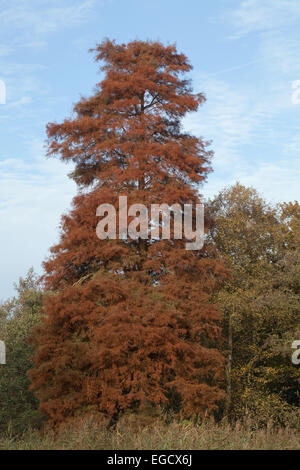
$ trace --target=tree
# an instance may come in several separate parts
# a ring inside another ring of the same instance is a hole
[[[175,46],[164,46],[158,42],[134,41],[126,45],[106,40],[95,48],[96,61],[103,61],[104,77],[90,98],[82,98],[74,108],[74,116],[59,124],[48,124],[48,154],[75,163],[75,168],[71,175],[78,185],[80,193],[74,198],[72,211],[62,218],[60,243],[52,248],[52,256],[45,263],[44,285],[53,293],[45,299],[43,323],[35,337],[35,369],[31,372],[32,386],[41,403],[41,409],[57,422],[86,409],[100,410],[111,417],[117,417],[120,412],[150,405],[163,405],[187,416],[213,412],[224,395],[222,388],[223,356],[218,350],[221,339],[220,314],[210,298],[228,274],[210,246],[192,252],[184,249],[185,240],[160,240],[125,237],[121,240],[99,240],[96,236],[96,208],[103,203],[111,203],[118,211],[118,196],[128,196],[128,205],[142,202],[148,209],[152,203],[200,203],[197,188],[210,170],[211,152],[204,141],[182,131],[181,119],[187,112],[196,111],[205,100],[203,94],[193,94],[189,81],[183,77],[191,68],[187,58],[177,52]]]
[[[32,392],[28,391],[30,383],[27,373],[29,369],[33,366],[31,359],[33,352],[32,347],[29,342],[29,338],[39,321],[39,314],[42,304],[42,292],[37,285],[37,277],[31,268],[24,279],[20,277],[18,285],[15,286],[17,296],[10,299],[0,305],[0,338],[5,342],[6,348],[6,364],[0,366],[0,431],[5,432],[9,429],[12,433],[21,432],[29,427],[37,425],[41,422],[42,418],[38,411],[38,403]]]
[[[299,304],[299,219],[300,213],[298,203],[271,206],[253,189],[237,184],[222,191],[210,204],[210,213],[214,220],[214,224],[210,234],[232,274],[230,279],[218,294],[218,300],[223,313],[223,324],[224,332],[227,337],[227,401],[226,412],[239,417],[243,416],[246,409],[265,423],[270,417],[283,423],[288,411],[293,411],[295,406],[299,406],[299,386],[298,371],[291,361],[291,344],[299,328],[300,309]]]

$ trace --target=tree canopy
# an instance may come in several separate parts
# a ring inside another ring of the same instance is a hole
[[[78,185],[79,191],[73,202],[72,210],[62,218],[60,240],[45,263],[44,286],[53,293],[45,298],[42,323],[35,335],[35,368],[31,371],[32,387],[40,401],[42,409],[55,423],[86,409],[102,411],[113,418],[125,410],[152,405],[160,405],[187,416],[212,413],[223,398],[223,357],[218,347],[221,341],[220,312],[211,297],[227,276],[227,271],[209,243],[202,250],[185,251],[184,240],[157,240],[145,239],[99,240],[96,235],[96,208],[103,203],[109,203],[116,207],[119,195],[128,196],[128,204],[141,203],[148,207],[153,203],[180,204],[201,202],[197,186],[204,181],[210,169],[211,152],[203,140],[183,131],[181,121],[185,114],[196,110],[205,100],[203,94],[194,94],[185,74],[192,68],[184,54],[178,53],[175,46],[165,46],[158,42],[138,41],[121,44],[106,40],[94,49],[97,64],[101,60],[103,77],[91,97],[81,99],[74,107],[73,116],[60,123],[48,124],[48,154],[75,163],[75,169],[70,175]]]

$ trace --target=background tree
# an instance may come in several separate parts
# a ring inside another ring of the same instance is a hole
[[[300,310],[298,281],[299,277],[299,219],[300,213],[298,203],[272,206],[262,199],[255,190],[236,184],[220,193],[210,204],[210,210],[215,223],[210,235],[216,244],[232,274],[231,278],[217,296],[223,312],[223,328],[228,339],[227,362],[227,402],[226,411],[238,417],[244,416],[246,410],[258,419],[265,422],[270,418],[283,422],[289,412],[299,405],[299,372],[291,361],[291,345],[299,330]]]
[[[221,336],[218,308],[211,303],[211,297],[227,273],[209,245],[200,251],[185,251],[185,240],[157,240],[131,239],[99,241],[96,235],[96,208],[103,203],[111,203],[118,209],[118,195],[128,195],[128,205],[141,202],[147,207],[154,203],[200,203],[197,186],[205,180],[210,168],[211,152],[204,141],[182,131],[181,120],[187,112],[196,111],[204,101],[203,94],[193,94],[189,82],[183,75],[191,69],[187,57],[177,52],[175,46],[164,46],[158,42],[134,41],[126,45],[107,40],[95,48],[96,61],[103,61],[104,76],[91,97],[82,99],[74,108],[74,116],[60,124],[54,123],[47,125],[49,154],[76,164],[71,176],[79,186],[79,194],[74,198],[72,211],[62,218],[60,243],[52,249],[52,256],[45,264],[44,285],[54,293],[45,299],[43,323],[35,335],[35,369],[31,372],[32,386],[41,403],[41,408],[56,422],[88,409],[99,410],[114,418],[125,410],[159,404],[187,415],[209,413],[216,409],[224,394],[221,388],[224,357],[217,349]]]
[[[35,426],[39,424],[42,418],[38,412],[38,403],[32,392],[28,390],[30,382],[27,373],[32,366],[31,358],[33,351],[29,343],[29,338],[39,321],[39,314],[42,303],[42,292],[37,286],[37,280],[32,268],[30,269],[25,278],[20,278],[18,283],[15,287],[17,295],[0,305],[0,339],[6,342],[6,364],[0,366],[0,432],[6,432],[19,433],[31,426]]]

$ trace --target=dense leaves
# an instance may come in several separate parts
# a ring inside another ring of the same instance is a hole
[[[299,295],[300,255],[299,233],[300,210],[298,203],[281,204],[273,207],[261,198],[254,189],[236,185],[221,192],[210,204],[210,209],[215,221],[211,235],[232,273],[230,280],[218,295],[218,301],[223,311],[223,321],[224,331],[227,337],[228,360],[227,367],[227,411],[236,416],[241,417],[247,412],[264,422],[271,418],[284,423],[298,407],[298,424],[299,422],[299,368],[291,363],[292,342],[300,337],[300,299]]]
[[[127,195],[129,204],[142,202],[147,208],[154,203],[199,203],[200,199],[196,185],[204,181],[210,169],[211,152],[204,141],[183,131],[180,121],[187,112],[196,111],[204,101],[203,94],[193,94],[189,81],[183,75],[191,69],[185,55],[177,53],[175,46],[166,47],[159,43],[137,41],[120,45],[107,40],[95,48],[96,61],[102,61],[103,80],[97,86],[93,96],[81,99],[75,107],[73,117],[59,124],[48,124],[48,154],[75,163],[75,168],[71,176],[78,183],[79,193],[74,199],[72,211],[62,218],[60,243],[51,249],[52,255],[45,265],[45,287],[53,293],[45,299],[43,321],[35,336],[35,368],[31,373],[32,387],[40,401],[42,408],[55,423],[91,407],[115,418],[122,411],[152,405],[161,405],[187,416],[212,413],[224,396],[222,389],[223,358],[218,349],[221,341],[220,314],[210,300],[227,276],[224,266],[217,258],[213,246],[208,244],[200,251],[185,251],[185,240],[161,240],[147,239],[99,240],[96,235],[96,208],[103,203],[111,203],[118,209],[118,196]]]
[[[20,278],[18,285],[16,285],[16,296],[8,300],[0,305],[0,339],[5,341],[6,349],[6,365],[0,365],[0,431],[20,432],[29,427],[37,425],[41,422],[41,417],[37,410],[38,408],[38,402],[32,393],[28,389],[30,383],[26,372],[32,367],[31,357],[33,352],[28,340],[33,330],[39,322],[39,313],[42,303],[42,292],[37,286],[36,276],[31,268],[24,279]]]

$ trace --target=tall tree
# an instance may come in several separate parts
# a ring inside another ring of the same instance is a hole
[[[43,324],[35,336],[36,351],[35,368],[31,374],[32,386],[40,400],[42,408],[55,422],[84,409],[100,410],[112,417],[127,409],[160,404],[187,415],[213,412],[224,395],[221,387],[224,356],[217,349],[221,338],[218,310],[210,298],[227,274],[210,246],[194,251],[185,251],[185,240],[162,240],[124,237],[120,240],[99,240],[96,235],[96,208],[103,203],[111,203],[118,210],[118,196],[128,196],[128,205],[142,202],[148,209],[151,204],[200,203],[197,187],[206,179],[212,154],[204,141],[183,131],[180,121],[187,112],[196,111],[205,100],[203,94],[193,94],[189,81],[183,75],[191,69],[187,57],[177,52],[175,46],[165,46],[158,42],[134,41],[126,45],[107,40],[95,47],[96,61],[103,61],[104,76],[91,97],[81,99],[74,109],[74,116],[60,124],[52,123],[47,126],[49,154],[74,163],[75,168],[71,175],[78,185],[80,193],[74,198],[72,211],[62,218],[60,243],[52,248],[52,255],[45,265],[45,286],[54,293],[45,299]]]

